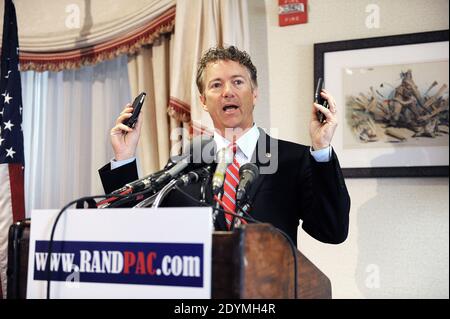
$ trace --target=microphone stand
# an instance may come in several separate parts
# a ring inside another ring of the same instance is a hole
[[[249,211],[251,207],[251,203],[247,200],[242,202],[246,203],[242,206],[241,207],[240,203],[236,203],[236,208],[237,206],[238,210],[236,213],[237,215],[242,216],[245,214],[245,215],[249,215],[248,212]],[[230,226],[230,231],[232,231],[235,229],[233,228],[238,228],[242,225],[241,220],[239,217],[235,216],[233,216],[232,222]]]
[[[173,179],[169,182],[160,190],[155,199],[152,205],[152,208],[156,208],[160,206],[161,203],[170,191],[177,187],[182,185],[186,186],[193,182],[196,182],[203,177],[209,175],[211,167],[207,166],[202,168],[195,170],[185,174],[178,178]]]
[[[206,203],[206,192],[207,186],[211,178],[211,176],[210,175],[206,175],[202,180],[202,181],[200,189],[201,196],[200,201],[202,203]]]
[[[221,190],[216,196],[217,196],[219,200],[217,201],[216,202],[214,207],[213,208],[213,213],[212,215],[213,219],[213,223],[215,224],[217,217],[218,214],[220,209],[220,203],[222,195],[222,194]]]
[[[178,181],[176,180],[178,179],[172,179],[171,181],[162,188],[160,192],[155,195],[157,195],[152,205],[152,208],[158,208],[162,201],[173,188],[174,188]]]
[[[159,193],[156,193],[143,200],[134,206],[132,207],[135,208],[139,208],[148,207],[152,205],[156,198]]]

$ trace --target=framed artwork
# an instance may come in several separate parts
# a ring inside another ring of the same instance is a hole
[[[322,76],[326,88],[335,98],[338,108],[339,124],[333,138],[333,148],[337,152],[345,177],[383,177],[448,176],[449,158],[449,30],[438,31],[314,44],[314,84]]]

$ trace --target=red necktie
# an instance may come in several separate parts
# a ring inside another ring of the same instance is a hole
[[[239,164],[236,159],[236,156],[233,157],[233,163],[228,166],[226,173],[224,185],[224,189],[222,199],[223,208],[228,211],[235,213],[236,203],[235,204],[236,194],[236,188],[239,182]],[[228,229],[229,229],[234,216],[225,213],[225,217]],[[232,143],[231,148],[236,155],[237,145]]]

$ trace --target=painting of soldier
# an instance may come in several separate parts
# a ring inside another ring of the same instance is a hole
[[[388,65],[372,67],[347,68],[343,69],[343,84],[346,104],[344,130],[344,143],[346,148],[352,148],[367,147],[369,143],[371,147],[384,147],[388,144],[398,146],[449,146],[449,119],[448,60],[442,61],[421,63],[405,65]]]

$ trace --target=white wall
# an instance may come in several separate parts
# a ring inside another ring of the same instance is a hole
[[[349,238],[341,245],[328,245],[318,242],[300,230],[299,249],[331,279],[334,298],[449,298],[449,178],[373,178],[369,179],[346,179],[352,201]],[[313,43],[449,29],[448,0],[382,0],[374,1],[352,0],[309,0],[309,20],[307,24],[285,27],[278,27],[278,0],[265,0],[264,5],[261,0],[249,0],[249,7],[252,39],[251,52],[260,73],[260,90],[268,90],[264,99],[260,100],[255,111],[255,119],[263,126],[275,128],[279,138],[309,145],[308,123],[313,93]],[[368,4],[376,4],[380,9],[380,27],[371,29],[367,28],[365,22],[367,15],[365,9]]]

